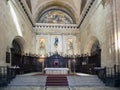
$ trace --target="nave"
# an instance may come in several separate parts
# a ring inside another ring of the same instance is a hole
[[[0,90],[120,90],[120,73],[120,9],[120,0],[0,0],[0,47]],[[66,68],[66,71],[60,70],[55,70],[59,68]],[[50,74],[57,74],[55,75],[48,75]],[[50,72],[50,68],[52,68]]]

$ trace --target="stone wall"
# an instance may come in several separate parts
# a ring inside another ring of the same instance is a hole
[[[115,49],[115,57],[116,63],[120,65],[120,9],[119,11],[120,5],[120,0],[113,0],[113,7],[114,5],[113,12],[114,10],[113,14],[114,26],[114,35],[115,39],[114,37],[115,43],[114,41]]]
[[[115,64],[116,62],[115,63],[115,59],[114,55],[115,57],[114,49],[115,49],[112,44],[113,44],[112,37],[113,39],[113,33],[112,33],[114,30],[113,25],[114,25],[112,13],[113,11],[112,12],[113,5],[112,7],[113,2],[112,1],[114,0],[96,0],[92,6],[80,28],[80,36],[81,48],[81,52],[83,53],[87,53],[91,54],[90,53],[91,48],[95,41],[96,40],[98,40],[100,44],[100,47],[102,51],[101,52],[101,65],[104,66],[111,66]]]
[[[8,0],[8,3],[7,0],[0,0],[0,14],[1,12],[0,17],[0,44],[1,44],[0,49],[0,66],[2,65],[6,65],[6,54],[7,48],[10,53],[10,49],[12,46],[12,42],[15,38],[16,37],[18,36],[25,41],[24,44],[25,50],[23,51],[28,52],[34,52],[35,48],[34,50],[35,46],[34,44],[35,42],[35,35],[33,34],[31,29],[32,29],[31,25],[30,24],[22,11],[22,9],[21,11],[19,7],[18,9],[15,2],[12,2],[11,4],[11,0]],[[13,20],[15,19],[18,21]],[[17,22],[18,26],[16,24]],[[20,27],[19,29],[17,28]]]

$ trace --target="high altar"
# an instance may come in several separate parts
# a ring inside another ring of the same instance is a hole
[[[45,65],[45,70],[44,68],[45,74],[68,74],[69,69],[68,68],[68,63],[65,59],[65,58],[56,53],[56,54],[53,55],[46,59],[44,63]]]
[[[76,36],[72,35],[62,35],[58,34],[60,35],[48,34],[50,35],[46,35],[42,36],[44,35],[40,36],[42,35],[37,35],[36,40],[37,40],[36,53],[37,51],[40,56],[48,54],[47,55],[48,57],[44,60],[43,65],[44,63],[44,67],[42,67],[42,71],[46,73],[47,74],[68,74],[68,72],[70,68],[68,70],[68,59],[67,59],[64,57],[67,53],[67,55],[71,55],[78,54],[78,51],[76,42],[77,40],[76,41]]]
[[[68,74],[69,69],[67,68],[45,68],[44,71],[45,69],[45,74]]]

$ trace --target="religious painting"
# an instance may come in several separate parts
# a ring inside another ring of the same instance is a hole
[[[71,16],[70,16],[65,12],[61,10],[52,10],[48,11],[41,16],[38,22],[39,23],[50,23],[63,24],[73,24],[73,20],[72,20]]]
[[[41,38],[43,39],[40,39],[39,50],[39,54],[41,55],[45,55],[45,51],[46,53],[45,48],[45,39]]]

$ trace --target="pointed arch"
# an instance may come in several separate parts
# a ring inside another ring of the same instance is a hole
[[[100,44],[98,39],[94,36],[92,36],[92,38],[91,36],[89,40],[88,40],[86,45],[84,49],[84,53],[89,53],[87,54],[91,55],[91,49],[92,49],[94,44],[97,42],[99,43],[99,47],[100,49]]]

